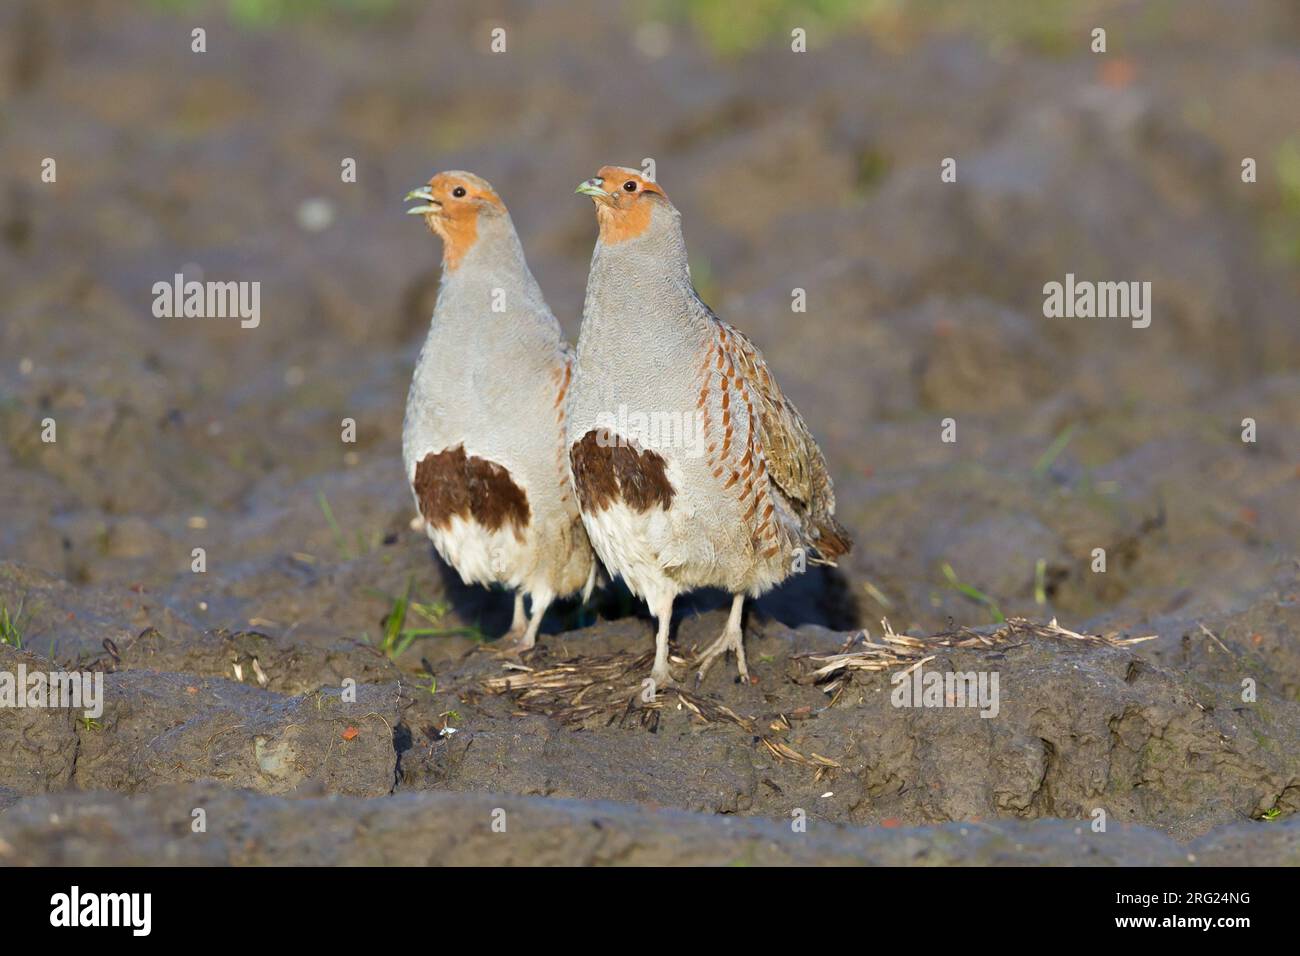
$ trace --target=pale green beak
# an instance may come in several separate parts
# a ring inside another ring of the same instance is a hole
[[[596,177],[579,183],[574,193],[586,195],[603,200],[608,200],[608,195],[603,188],[603,179]]]
[[[427,204],[407,209],[406,213],[412,215],[421,215],[440,210],[441,205],[433,196],[430,187],[426,185],[409,191],[404,198],[404,202],[416,199],[423,200]]]

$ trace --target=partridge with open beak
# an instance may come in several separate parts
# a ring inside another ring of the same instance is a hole
[[[581,591],[585,600],[594,585],[595,562],[571,488],[564,435],[573,356],[529,269],[508,211],[491,184],[469,172],[453,171],[438,174],[405,197],[421,202],[406,212],[421,216],[443,243],[442,273],[435,309],[408,394],[403,432],[403,457],[407,477],[426,531],[440,555],[467,583],[504,585],[515,592],[514,618],[504,650],[521,651],[533,647],[545,611],[554,599]],[[524,595],[531,597],[531,616],[525,614]]]

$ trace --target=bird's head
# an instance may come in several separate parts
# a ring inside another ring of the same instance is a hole
[[[576,192],[591,197],[595,203],[601,239],[606,243],[617,243],[640,236],[650,227],[656,207],[672,209],[666,194],[653,180],[648,179],[636,169],[617,166],[605,166],[600,169],[596,176],[583,182],[577,187]]]
[[[473,174],[458,170],[438,173],[425,185],[410,191],[405,197],[406,201],[419,200],[422,204],[406,209],[407,214],[423,216],[428,227],[442,239],[444,244],[444,266],[449,269],[456,268],[465,254],[477,241],[481,217],[506,214],[505,206],[489,182]]]

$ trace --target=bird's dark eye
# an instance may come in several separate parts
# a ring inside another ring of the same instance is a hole
[[[626,191],[631,192],[635,192],[637,188],[637,185],[635,181],[629,180],[624,183],[623,187]]]
[[[466,194],[466,189],[462,186],[457,186],[452,190],[452,195],[457,198],[463,198]]]

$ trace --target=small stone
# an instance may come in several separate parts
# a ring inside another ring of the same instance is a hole
[[[333,203],[328,199],[316,197],[302,201],[297,210],[297,220],[300,228],[308,232],[322,232],[332,224],[335,218],[335,208]]]

